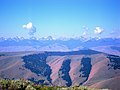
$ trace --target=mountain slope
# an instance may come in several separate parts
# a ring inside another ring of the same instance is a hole
[[[120,81],[119,75],[120,77],[120,57],[115,55],[111,55],[95,51],[88,49],[89,50],[85,50],[66,52],[22,52],[10,53],[4,52],[6,53],[0,53],[0,78],[7,78],[11,79],[16,78],[14,79],[22,78],[30,80],[36,83],[48,85],[70,86],[73,85],[85,85],[93,87],[102,88],[112,88],[112,90],[114,90],[112,84],[109,84],[111,83],[111,79],[114,79],[116,83],[119,79]],[[113,85],[117,85],[115,86],[120,89],[118,85],[119,84],[114,83]]]

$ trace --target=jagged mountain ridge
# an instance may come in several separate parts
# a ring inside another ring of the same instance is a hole
[[[80,39],[73,38],[65,40],[58,39],[54,40],[56,39],[39,39],[33,38],[27,39],[21,38],[23,39],[19,38],[10,38],[6,39],[4,38],[0,38],[0,52],[9,52],[30,51],[75,51],[85,49],[92,49],[94,50],[103,52],[116,55],[120,55],[120,50],[119,52],[120,46],[120,38],[103,38],[99,39],[95,38],[91,38],[87,40],[83,38],[78,38]]]
[[[103,88],[102,87],[102,85],[100,85],[103,81],[106,82],[104,81],[108,82],[107,80],[111,79],[116,80],[115,78],[119,77],[120,73],[120,58],[119,56],[107,54],[95,51],[88,49],[89,50],[85,50],[66,52],[27,52],[7,53],[0,53],[0,77],[3,78],[7,78],[11,79],[16,78],[14,79],[21,78],[28,79],[32,81],[40,84],[53,85],[65,86],[78,85],[86,85],[91,86],[95,85],[95,87]],[[108,83],[108,85],[111,89],[112,88],[112,84],[110,87]],[[104,86],[104,88],[108,88],[106,87]],[[98,83],[100,84],[95,84]],[[115,86],[118,87],[120,86]]]

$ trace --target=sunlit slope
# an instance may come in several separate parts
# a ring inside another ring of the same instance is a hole
[[[114,87],[115,85],[119,88],[118,84],[114,83],[112,87],[112,84],[109,84],[110,80],[113,79],[117,82],[120,81],[118,77],[120,76],[120,58],[119,56],[111,55],[95,51],[91,50],[87,49],[89,50],[85,50],[66,52],[26,52],[6,53],[0,53],[0,78],[18,79],[21,78],[27,79],[32,81],[36,83],[48,85],[70,86],[81,85],[85,85],[100,88],[110,88]],[[106,84],[101,84],[104,83]]]

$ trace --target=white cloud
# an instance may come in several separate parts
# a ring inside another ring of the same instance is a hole
[[[84,26],[83,27],[84,30],[88,30],[88,27]]]
[[[94,31],[94,34],[99,34],[103,33],[103,29],[99,27],[96,27]]]
[[[33,26],[32,22],[30,22],[27,24],[22,26],[23,28],[29,31],[29,35],[34,35],[35,31],[36,33],[36,28],[37,27]]]
[[[82,35],[82,36],[87,38],[88,36],[88,27],[84,26],[83,27],[83,31],[84,31]]]

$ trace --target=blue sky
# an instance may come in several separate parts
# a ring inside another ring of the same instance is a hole
[[[14,37],[16,36],[23,37],[27,38],[32,36],[28,34],[28,30],[23,28],[22,26],[27,24],[30,22],[33,24],[36,29],[36,31],[33,35],[38,38],[41,37],[49,36],[58,37],[72,37],[81,36],[85,32],[91,37],[95,36],[94,31],[96,27],[99,27],[104,31],[98,35],[104,37],[109,36],[111,32],[113,34],[116,36],[120,35],[118,31],[120,31],[120,0],[0,0],[0,37]],[[88,30],[84,31],[83,26],[88,28]]]

